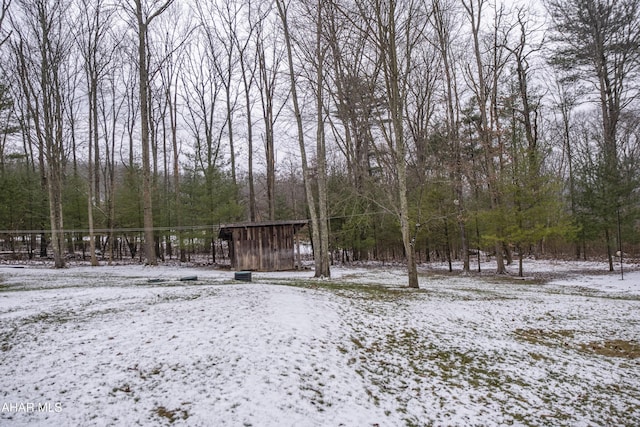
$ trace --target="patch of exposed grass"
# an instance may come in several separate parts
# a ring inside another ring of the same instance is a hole
[[[479,281],[491,284],[503,284],[526,285],[542,285],[547,283],[553,277],[545,277],[545,275],[529,275],[521,277],[510,274],[506,274],[498,275],[493,272],[481,272],[473,271],[465,274],[459,271],[448,273],[440,271],[420,272],[418,276],[448,281],[454,279],[464,277],[471,277]]]
[[[202,296],[199,294],[167,294],[163,295],[159,295],[155,302],[160,303],[170,302],[185,301],[189,301],[197,299]]]
[[[132,391],[130,385],[127,383],[124,384],[118,387],[114,387],[112,390],[113,395],[114,394],[118,392],[129,393],[133,392]]]
[[[529,357],[533,360],[539,362],[547,362],[551,360],[547,357],[539,353],[531,352],[529,352]]]
[[[518,339],[537,345],[542,345],[550,347],[566,347],[580,350],[582,352],[609,357],[617,357],[631,359],[635,359],[640,358],[640,343],[635,341],[619,339],[614,339],[602,341],[593,341],[585,343],[576,344],[574,341],[576,331],[570,330],[521,329],[516,329],[514,333]],[[537,360],[535,356],[542,357],[536,353],[532,353],[532,357]]]
[[[550,347],[565,346],[569,346],[575,335],[575,331],[569,330],[557,330],[535,329],[517,329],[513,332],[517,338],[532,344],[550,346]]]
[[[484,275],[480,276],[480,279],[486,282],[496,284],[526,285],[543,285],[548,282],[548,278],[529,276],[522,277],[510,275],[497,275]]]
[[[299,387],[302,393],[310,396],[309,401],[314,405],[318,404],[323,405],[326,403],[324,400],[323,394],[319,383],[317,386],[308,382],[303,382]]]
[[[586,287],[587,286],[559,286],[561,287],[546,288],[545,293],[549,295],[574,295],[592,299],[596,299],[620,301],[640,301],[640,295],[636,294],[617,293],[609,292],[604,292],[598,289]]]
[[[342,282],[315,280],[280,280],[272,283],[308,289],[318,289],[330,291],[339,296],[355,300],[368,300],[390,302],[397,301],[406,298],[414,297],[417,294],[428,293],[423,289],[412,289],[408,288],[387,286],[375,283],[361,284]]]
[[[580,349],[586,352],[608,357],[618,357],[632,359],[640,358],[640,343],[632,341],[618,339],[613,340],[601,341],[594,341],[587,343],[580,344]]]
[[[0,351],[5,352],[10,350],[13,346],[13,339],[14,341],[16,334],[17,336],[17,330],[16,328],[12,329],[12,330],[4,332],[0,332]]]
[[[188,411],[184,409],[179,408],[175,409],[168,409],[163,406],[158,406],[153,409],[153,413],[157,415],[158,417],[166,419],[169,423],[173,424],[175,422],[180,419],[185,420],[189,417]]]
[[[92,318],[112,315],[128,311],[129,307],[124,306],[95,310],[91,311],[90,309],[77,311],[60,309],[52,311],[43,311],[39,313],[25,317],[21,321],[22,325],[41,324],[46,326],[61,325],[70,322],[80,323]],[[81,308],[89,307],[87,306]]]
[[[356,336],[351,335],[352,349],[357,355],[353,362],[357,364],[356,372],[373,387],[366,390],[370,398],[377,401],[394,396],[398,412],[408,412],[410,401],[423,393],[429,393],[427,383],[440,383],[448,390],[476,390],[479,396],[488,391],[500,391],[507,394],[514,383],[520,383],[523,379],[507,377],[495,365],[502,359],[498,353],[467,349],[434,342],[433,336],[416,328],[408,327],[401,327],[381,336],[374,332],[370,336],[368,329],[361,329]],[[436,420],[420,420],[408,416],[405,420],[406,425],[429,425]]]
[[[153,368],[146,370],[142,370],[138,367],[137,363],[133,368],[130,368],[131,370],[138,371],[139,375],[141,379],[146,380],[154,376],[159,375],[161,374],[163,370],[161,365],[153,367]]]
[[[422,361],[422,365],[426,367],[432,371],[431,375],[435,375],[452,386],[466,389],[470,386],[475,389],[480,390],[488,389],[491,390],[499,390],[508,382],[503,376],[495,367],[496,355],[472,351],[467,351],[457,348],[448,347],[446,348],[435,348],[427,354],[427,361]]]
[[[518,298],[508,295],[504,293],[497,292],[491,289],[473,288],[467,288],[458,290],[460,293],[456,295],[456,300],[463,301],[499,301],[514,300]]]
[[[350,338],[352,342],[356,347],[357,349],[361,349],[365,347],[364,346],[361,341],[357,338],[352,336],[351,338]]]
[[[537,367],[557,364],[566,359],[554,360],[543,351],[531,351],[520,354],[512,353],[504,354],[504,349],[475,348],[453,345],[440,340],[428,331],[400,325],[381,334],[381,330],[371,325],[353,325],[350,352],[355,353],[352,363],[356,372],[370,385],[367,392],[371,400],[381,402],[393,398],[398,412],[408,411],[411,400],[425,393],[440,393],[445,405],[456,397],[458,389],[462,393],[469,393],[474,404],[485,402],[500,406],[507,418],[521,425],[565,425],[575,419],[575,413],[593,416],[594,410],[600,422],[606,421],[609,413],[615,419],[622,419],[624,410],[633,414],[638,408],[625,409],[619,405],[614,409],[603,406],[601,400],[586,401],[574,409],[568,410],[568,404],[558,403],[558,397],[562,392],[562,386],[550,392],[545,390],[537,379],[503,368],[516,363]],[[559,329],[519,329],[514,332],[516,339],[538,345],[561,348],[576,352],[580,351],[579,340],[582,334],[580,330]],[[613,356],[630,358],[637,357],[639,348],[638,343],[617,340],[603,343],[590,343],[592,347],[583,350],[603,354],[608,351]],[[554,384],[582,384],[579,376],[562,374],[562,370],[549,370],[545,380]],[[529,389],[543,402],[544,409],[537,413],[527,412]],[[612,384],[597,395],[631,396],[634,390],[616,390]],[[417,419],[410,416],[405,419],[406,425],[439,425],[436,419]],[[425,378],[429,380],[423,384],[404,378]],[[441,385],[435,391],[424,385],[429,383]]]
[[[73,320],[77,317],[76,313],[72,311],[62,310],[56,310],[58,311],[43,312],[24,318],[23,323],[26,324],[40,323],[53,324],[60,324],[68,322]]]

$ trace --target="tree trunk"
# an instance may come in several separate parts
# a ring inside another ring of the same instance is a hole
[[[314,249],[315,277],[323,277],[322,256],[320,252],[319,242],[321,241],[320,232],[320,226],[311,182],[312,176],[307,160],[304,136],[304,132],[302,118],[298,100],[297,87],[295,79],[291,38],[289,30],[286,6],[283,0],[276,0],[279,15],[283,26],[284,38],[287,56],[291,89],[291,96],[293,104],[296,121],[302,169],[308,209],[311,219],[311,224],[312,242]]]
[[[151,170],[150,157],[150,130],[149,97],[149,79],[147,61],[147,37],[148,27],[152,20],[163,12],[169,7],[173,0],[167,0],[151,14],[145,18],[143,15],[142,0],[135,0],[135,13],[137,21],[138,41],[139,95],[140,110],[142,157],[142,172],[143,176],[142,191],[144,234],[145,256],[147,265],[157,265],[153,219]]]
[[[247,125],[248,160],[248,175],[249,197],[249,218],[251,222],[256,221],[256,211],[257,213],[253,166],[253,124],[250,94],[253,79],[253,75],[249,76],[247,74],[250,70],[253,74],[253,69],[248,69],[245,63],[245,59],[242,55],[240,60],[245,100],[245,106]],[[227,103],[229,106],[229,95],[227,95]],[[231,114],[229,110],[227,114]]]
[[[174,100],[174,110],[172,114],[172,121],[171,125],[172,129],[172,144],[174,156],[173,169],[173,174],[174,188],[177,222],[179,246],[179,256],[180,262],[186,262],[186,251],[184,241],[184,234],[182,229],[183,221],[183,213],[180,186],[179,154],[177,131],[177,109],[175,106],[175,98]]]
[[[387,91],[387,101],[391,116],[391,122],[393,129],[389,145],[393,151],[398,189],[399,209],[398,213],[408,273],[408,287],[413,288],[419,287],[415,254],[415,239],[411,234],[409,204],[407,190],[407,171],[406,148],[404,130],[404,88],[406,84],[407,75],[401,75],[399,53],[396,41],[398,37],[395,18],[396,10],[396,4],[393,0],[387,9],[383,4],[376,4],[376,15],[378,20],[377,29],[379,33],[377,37]],[[411,69],[410,64],[406,64],[406,72]],[[409,57],[404,59],[410,61]]]
[[[19,22],[15,30],[18,36],[12,47],[17,58],[20,83],[25,99],[26,108],[32,121],[39,147],[41,177],[48,193],[49,213],[54,261],[54,267],[59,268],[65,267],[62,197],[64,159],[63,126],[64,117],[63,86],[62,78],[68,47],[65,40],[58,30],[65,18],[63,9],[58,5],[52,5],[37,3],[30,9],[26,3],[18,5],[23,9],[17,13],[25,20],[24,25],[32,28],[22,28]],[[35,39],[24,38],[22,30],[34,32]],[[43,235],[41,253],[46,257],[46,239]]]
[[[93,193],[97,190],[99,192],[99,188],[97,185],[94,187],[96,177],[99,176],[97,172],[94,176],[94,163],[92,157],[92,148],[95,147],[97,149],[99,143],[98,124],[98,104],[97,91],[98,87],[97,76],[91,71],[95,63],[86,65],[91,69],[87,74],[90,78],[89,89],[90,108],[89,117],[89,134],[90,134],[88,147],[89,151],[88,156],[88,173],[89,181],[88,185],[87,210],[89,231],[90,247],[90,260],[92,266],[98,266],[98,261],[96,255],[96,251],[94,227],[94,219],[93,210],[94,198],[100,193]],[[96,173],[99,168],[98,163],[95,163]],[[98,156],[95,158],[99,160]]]
[[[142,173],[143,177],[142,190],[143,215],[144,231],[144,248],[147,265],[157,265],[157,261],[155,251],[153,222],[151,176],[149,131],[148,94],[148,78],[146,40],[148,23],[144,20],[142,8],[142,0],[136,0],[136,15],[138,26],[139,97],[140,107],[142,158]]]
[[[319,256],[321,259],[320,266],[321,272],[320,276],[325,277],[330,277],[329,235],[327,206],[326,159],[324,116],[323,94],[324,76],[324,51],[322,45],[322,9],[323,1],[319,0],[317,4],[316,52],[317,58],[316,104],[317,110],[317,165],[318,201],[320,236],[320,252]]]
[[[270,75],[267,68],[265,51],[264,50],[262,34],[259,32],[257,35],[257,53],[260,78],[260,88],[265,135],[264,142],[266,166],[266,179],[268,210],[268,216],[270,220],[275,220],[275,157],[274,134],[275,117],[274,104],[274,97],[275,75]]]
[[[55,268],[64,268],[65,264],[64,253],[64,238],[62,212],[61,190],[61,177],[59,171],[56,170],[57,166],[49,164],[48,173],[48,187],[51,233],[51,241]]]

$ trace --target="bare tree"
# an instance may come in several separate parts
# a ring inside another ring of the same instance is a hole
[[[11,35],[11,31],[6,32],[4,26],[5,18],[7,17],[7,13],[11,4],[11,0],[2,0],[2,4],[0,6],[0,47],[4,45],[9,39]]]
[[[321,232],[326,229],[321,225],[315,197],[312,186],[312,173],[308,163],[305,143],[303,122],[298,95],[298,83],[296,81],[296,76],[293,59],[293,46],[288,14],[289,5],[285,4],[284,0],[276,0],[277,9],[283,28],[284,37],[291,89],[291,98],[293,103],[294,113],[296,120],[301,162],[308,208],[311,218],[312,236],[314,247],[315,277],[327,277],[330,273],[330,267],[327,261],[329,255],[324,253],[329,249],[321,243],[322,239]],[[317,114],[322,114],[321,110]]]
[[[77,28],[78,30],[74,36],[82,57],[87,87],[88,110],[88,156],[87,160],[88,170],[88,203],[87,207],[90,243],[90,257],[92,266],[98,266],[98,261],[96,255],[96,238],[94,232],[94,204],[100,199],[100,172],[99,101],[99,89],[106,74],[110,70],[109,66],[117,47],[111,43],[115,40],[109,39],[110,18],[114,9],[107,9],[104,0],[80,0],[78,6],[80,17]],[[107,47],[107,43],[111,44]]]
[[[519,7],[516,11],[517,27],[519,31],[519,36],[516,43],[506,47],[511,53],[516,68],[518,94],[521,100],[521,107],[520,114],[525,133],[527,144],[527,156],[531,170],[535,174],[540,172],[539,141],[539,118],[540,96],[536,97],[531,87],[532,73],[532,62],[537,54],[542,50],[542,41],[536,42],[530,41],[540,28],[531,28],[531,21],[526,10]]]
[[[275,177],[276,173],[275,158],[275,129],[276,121],[282,109],[275,104],[276,98],[277,79],[281,72],[278,66],[282,59],[284,52],[275,39],[268,40],[264,30],[264,18],[256,26],[256,52],[259,75],[257,86],[260,92],[264,130],[264,145],[265,149],[268,214],[270,220],[275,220]]]
[[[182,228],[183,214],[182,204],[180,198],[180,151],[178,129],[179,108],[178,95],[181,89],[179,85],[181,75],[184,70],[185,46],[192,33],[189,22],[185,20],[181,13],[176,13],[168,16],[161,24],[164,29],[161,33],[161,44],[156,61],[160,78],[160,97],[163,110],[160,116],[160,120],[162,129],[164,177],[163,187],[165,192],[166,208],[168,215],[166,226],[174,226],[173,220],[178,230],[179,258],[181,262],[186,262],[186,250]],[[171,253],[171,241],[168,235],[166,245],[169,253]],[[173,208],[170,204],[170,186],[173,194]],[[171,157],[172,164],[170,169],[168,163]],[[167,117],[169,121],[169,129],[167,129]],[[169,140],[169,149],[166,145]]]
[[[371,131],[372,124],[377,118],[376,112],[382,101],[376,91],[376,83],[379,70],[375,64],[369,64],[366,38],[362,38],[358,32],[352,30],[354,17],[345,17],[341,8],[334,2],[329,2],[325,7],[325,34],[326,42],[331,49],[330,70],[326,74],[328,90],[335,106],[335,114],[340,124],[332,123],[339,147],[346,161],[347,172],[357,193],[364,193],[367,177],[371,175],[372,168],[369,160],[373,137]]]
[[[146,263],[150,265],[157,265],[153,220],[152,191],[150,152],[150,128],[149,95],[148,43],[148,29],[153,20],[168,9],[174,0],[166,0],[158,5],[154,3],[149,9],[143,0],[134,0],[135,9],[127,6],[128,11],[135,17],[138,36],[138,56],[137,54],[139,89],[140,115],[142,158],[142,165],[143,183],[142,187],[145,251]]]
[[[248,172],[249,202],[249,220],[254,222],[257,218],[257,207],[254,172],[254,138],[253,105],[252,94],[254,85],[257,80],[256,75],[258,68],[258,63],[257,46],[255,50],[251,49],[252,41],[258,41],[260,30],[263,26],[264,14],[259,8],[255,13],[253,5],[250,1],[247,5],[247,15],[248,27],[242,35],[239,31],[234,31],[230,36],[238,52],[241,77],[244,99],[244,104],[246,120],[247,162]],[[229,74],[229,82],[231,77]]]
[[[470,88],[477,102],[480,115],[478,120],[474,121],[477,130],[484,155],[491,210],[497,212],[501,205],[501,196],[499,186],[499,175],[502,164],[503,151],[499,118],[500,114],[498,107],[498,81],[507,61],[501,51],[506,43],[502,39],[498,40],[499,23],[502,17],[502,9],[497,10],[494,17],[494,27],[489,40],[490,45],[487,50],[482,44],[482,18],[485,14],[483,9],[487,4],[486,0],[463,0],[463,5],[466,11],[471,27],[474,65],[469,64],[466,71]],[[495,247],[497,266],[497,274],[506,274],[506,268],[503,255],[505,246],[503,236],[502,224],[498,221],[495,225]],[[489,52],[489,58],[485,57],[485,52]]]
[[[456,9],[456,3],[444,0],[433,0],[432,24],[435,31],[437,47],[442,59],[442,68],[444,76],[444,95],[446,132],[447,144],[454,151],[454,158],[453,177],[455,197],[454,201],[457,212],[456,219],[459,229],[463,262],[463,272],[467,273],[470,271],[469,248],[466,225],[467,213],[465,207],[464,176],[465,172],[463,163],[462,144],[460,133],[459,95],[457,87],[456,75],[457,69],[452,48],[456,34],[455,22],[459,15]]]
[[[196,11],[201,24],[201,30],[208,53],[216,58],[210,62],[224,90],[226,111],[226,132],[228,138],[232,180],[236,190],[236,199],[238,196],[237,191],[236,134],[234,116],[237,106],[237,91],[234,76],[239,62],[242,67],[242,50],[239,42],[241,21],[242,2],[234,1],[223,2],[196,2]],[[251,2],[249,2],[247,10],[251,11]]]
[[[533,41],[540,28],[536,28],[528,12],[524,8],[520,7],[515,10],[516,20],[515,27],[518,31],[516,41],[506,48],[511,54],[511,58],[515,66],[517,86],[516,93],[518,100],[517,106],[511,111],[514,118],[512,126],[514,130],[512,140],[516,140],[517,124],[523,127],[526,144],[524,150],[525,162],[519,162],[517,152],[512,153],[512,159],[514,174],[513,182],[520,187],[516,189],[515,199],[517,227],[524,231],[528,224],[536,224],[540,227],[527,226],[531,228],[545,229],[545,218],[524,218],[534,216],[527,212],[530,208],[530,203],[525,203],[526,195],[537,204],[542,204],[545,191],[546,179],[542,174],[542,151],[539,145],[539,117],[541,96],[537,95],[532,84],[534,67],[536,56],[542,49],[543,40]],[[516,242],[519,259],[519,275],[523,277],[523,270],[524,244],[534,242],[524,242],[522,238]],[[529,235],[535,234],[529,231]]]
[[[379,121],[379,131],[386,144],[384,148],[373,146],[376,151],[378,164],[385,164],[384,170],[388,172],[388,183],[391,187],[384,194],[389,197],[386,208],[395,215],[400,224],[404,253],[407,262],[408,278],[408,287],[419,288],[417,269],[415,243],[417,222],[410,212],[408,193],[408,183],[407,164],[409,151],[405,131],[406,103],[409,86],[409,75],[414,66],[414,55],[416,46],[423,41],[423,31],[426,25],[427,11],[420,2],[409,1],[395,1],[364,0],[356,2],[359,15],[366,18],[358,21],[358,32],[368,40],[380,71],[380,85],[382,89],[383,107],[387,116]]]
[[[353,28],[365,28],[361,21],[369,18],[360,14],[348,14],[338,2],[324,2],[323,41],[330,49],[325,53],[327,64],[324,71],[325,91],[329,98],[327,104],[332,110],[327,112],[324,118],[328,122],[327,132],[335,142],[344,159],[344,168],[348,180],[341,190],[343,201],[332,200],[332,205],[348,212],[352,219],[337,229],[343,237],[337,241],[343,247],[342,253],[354,260],[362,260],[379,255],[378,245],[371,240],[370,233],[375,233],[381,216],[372,214],[377,209],[381,191],[378,181],[380,173],[375,157],[374,130],[379,122],[381,109],[385,102],[379,85],[380,66],[372,55],[369,40]]]
[[[118,129],[124,108],[129,99],[126,81],[126,73],[122,71],[122,63],[116,58],[110,63],[110,72],[106,73],[106,77],[100,87],[98,105],[102,130],[102,135],[104,139],[104,150],[105,154],[102,173],[103,177],[107,222],[107,227],[109,231],[108,242],[109,253],[108,262],[112,263],[114,259],[114,251],[116,246],[114,229],[116,216],[116,205],[115,201],[116,185],[116,152],[123,150],[121,145],[118,151],[116,145],[117,140],[123,141],[125,130],[119,139],[118,136]],[[120,86],[124,87],[123,91],[119,92]],[[122,51],[121,46],[117,51]]]
[[[323,36],[324,11],[327,3],[321,0],[318,0],[316,4],[316,12],[315,16],[316,29],[315,52],[316,74],[316,113],[317,117],[316,134],[316,154],[318,169],[318,174],[317,178],[318,186],[318,206],[319,216],[320,238],[321,276],[330,277],[329,219],[328,214],[327,168],[326,151],[325,117],[327,109],[324,105],[325,96],[323,89],[325,85],[325,59],[328,51]]]
[[[66,28],[68,3],[57,1],[53,2],[46,0],[28,1],[22,0],[15,3],[17,9],[11,16],[12,28],[16,35],[11,44],[16,60],[26,107],[32,121],[41,154],[46,161],[46,182],[48,190],[51,232],[55,268],[61,268],[65,266],[62,196],[65,156],[64,125],[64,100],[65,90],[64,71],[65,63],[71,50],[71,38]]]

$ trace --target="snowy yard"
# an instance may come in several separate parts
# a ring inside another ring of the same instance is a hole
[[[233,282],[233,272],[208,269],[128,266],[76,267],[63,270],[0,267],[0,425],[90,426],[95,425],[284,426],[337,426],[510,425],[553,426],[640,425],[640,269],[626,272],[624,281],[618,274],[602,274],[605,264],[529,262],[530,279],[499,278],[489,274],[463,276],[424,266],[420,279],[421,290],[404,289],[405,273],[397,267],[334,268],[332,280],[310,280],[311,272],[254,273],[252,283]],[[178,278],[197,274],[197,282],[180,282]]]

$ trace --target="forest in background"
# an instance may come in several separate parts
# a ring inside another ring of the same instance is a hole
[[[185,261],[194,253],[216,254],[217,225],[229,222],[309,218],[317,276],[328,276],[331,261],[402,260],[407,264],[410,286],[417,287],[417,262],[462,260],[465,272],[471,270],[471,258],[487,252],[497,260],[497,273],[504,273],[506,264],[528,256],[605,257],[613,270],[616,253],[638,256],[640,249],[640,0],[547,0],[544,4],[479,0],[344,0],[207,1],[3,0],[0,30],[0,250],[12,256],[53,257],[56,267],[63,267],[68,254],[79,252],[97,266],[101,258],[134,257],[152,265],[167,257]]]

